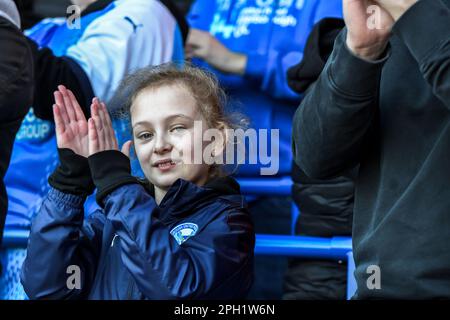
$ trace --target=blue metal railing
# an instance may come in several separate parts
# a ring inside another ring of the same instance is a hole
[[[293,183],[291,177],[287,176],[277,178],[241,178],[237,179],[240,185],[241,190],[242,194],[249,195],[258,195],[281,196],[279,195],[290,196],[291,194],[291,190]]]
[[[356,282],[353,274],[355,269],[352,251],[352,241],[350,237],[342,237],[324,238],[289,235],[279,235],[257,234],[256,239],[255,254],[294,257],[341,260],[346,260],[348,269],[347,274],[347,299],[350,299],[356,291]],[[267,178],[239,178],[238,181],[241,187],[241,192],[246,195],[259,196],[259,195],[280,196],[287,196],[291,195],[293,182],[290,176]],[[300,213],[296,205],[293,204],[291,210],[291,233],[294,234],[295,228],[295,224]]]
[[[352,249],[351,238],[347,237],[322,238],[316,237],[278,235],[256,234],[256,241],[255,254],[284,256],[312,258],[337,259],[347,259],[347,255]]]
[[[352,250],[352,241],[350,237],[338,237],[328,238],[282,235],[277,235],[257,234],[256,239],[255,254],[260,255],[267,255],[295,257],[322,259],[347,260],[347,299],[350,299],[356,291],[356,282],[354,278],[354,264]]]
[[[19,229],[5,229],[4,231],[2,244],[4,248],[15,248],[19,247],[22,248],[26,248],[29,234],[29,230]]]

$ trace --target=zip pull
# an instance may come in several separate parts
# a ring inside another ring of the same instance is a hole
[[[115,238],[119,236],[116,234],[115,234],[113,239],[112,240],[110,247],[113,247],[115,239],[117,239]]]

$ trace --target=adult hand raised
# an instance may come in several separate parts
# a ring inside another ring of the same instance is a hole
[[[393,18],[396,21],[411,7],[416,3],[419,1],[417,0],[373,0],[382,7],[389,12],[389,13]]]
[[[347,36],[346,43],[349,49],[356,55],[367,60],[375,60],[379,58],[386,48],[391,34],[391,30],[394,23],[394,19],[386,9],[379,5],[377,1],[373,0],[343,0],[344,18],[347,29]],[[369,23],[370,15],[369,6],[375,9],[373,13],[375,21],[373,25]]]

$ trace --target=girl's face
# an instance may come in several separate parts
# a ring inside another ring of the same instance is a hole
[[[187,89],[179,85],[166,85],[158,88],[143,90],[137,96],[131,108],[131,122],[133,130],[134,145],[142,170],[149,181],[157,188],[161,190],[166,190],[179,178],[192,182],[198,185],[202,185],[206,182],[208,177],[209,165],[202,163],[194,165],[194,122],[201,121],[202,125],[201,137],[207,128],[206,121],[199,111],[195,100]],[[200,143],[200,150],[203,151],[203,145],[202,140],[195,143]]]

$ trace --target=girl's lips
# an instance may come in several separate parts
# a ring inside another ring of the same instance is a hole
[[[156,167],[161,171],[165,172],[170,170],[176,166],[176,163],[171,160],[165,160],[161,161],[158,161],[154,166]]]

